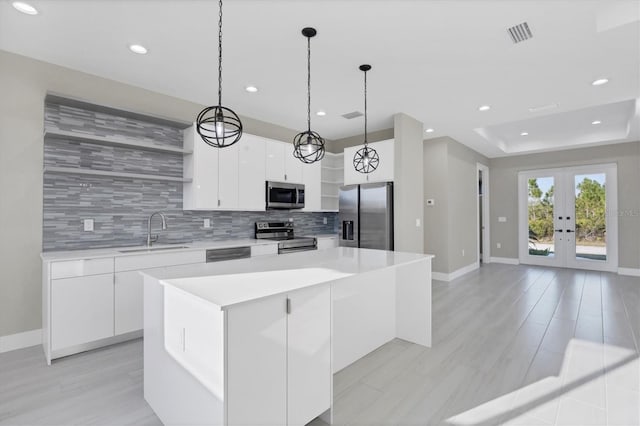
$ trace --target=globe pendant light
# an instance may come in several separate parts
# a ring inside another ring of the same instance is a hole
[[[307,38],[307,67],[308,75],[307,84],[308,92],[307,115],[307,122],[308,126],[307,130],[296,135],[293,142],[294,146],[294,156],[304,163],[310,164],[319,161],[324,157],[325,151],[325,141],[318,133],[311,130],[310,110],[311,100],[310,84],[311,80],[310,73],[310,39],[318,33],[314,28],[307,27],[302,30],[302,34]]]
[[[360,70],[364,72],[364,120],[365,124],[364,129],[364,147],[358,150],[355,154],[353,160],[353,164],[356,171],[367,174],[376,170],[379,164],[379,156],[377,152],[374,148],[368,147],[367,130],[367,72],[371,69],[371,65],[364,64],[359,67]]]
[[[241,121],[236,113],[230,109],[222,106],[222,0],[219,0],[218,45],[218,102],[217,106],[211,106],[204,109],[200,112],[196,119],[196,130],[205,143],[213,147],[220,148],[231,146],[240,140],[243,129]]]

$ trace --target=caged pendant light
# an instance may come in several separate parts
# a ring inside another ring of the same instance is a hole
[[[231,109],[222,106],[222,4],[222,0],[219,0],[218,43],[218,102],[217,106],[211,106],[204,109],[200,112],[196,119],[196,130],[205,143],[213,147],[220,148],[231,146],[241,139],[243,129],[241,121],[237,114]]]
[[[296,135],[293,142],[294,146],[294,156],[304,163],[311,164],[323,159],[325,152],[325,140],[316,132],[311,130],[310,110],[311,100],[310,81],[311,83],[310,70],[310,59],[311,55],[310,44],[310,39],[316,35],[317,31],[313,28],[307,27],[302,30],[303,36],[307,38],[307,69],[308,73],[307,84],[308,99],[307,106],[307,130]]]
[[[353,160],[353,164],[356,171],[367,174],[376,170],[379,164],[379,156],[376,150],[368,146],[367,131],[367,72],[371,69],[371,65],[364,64],[359,67],[360,70],[364,72],[364,120],[365,124],[364,129],[364,146],[355,153]]]

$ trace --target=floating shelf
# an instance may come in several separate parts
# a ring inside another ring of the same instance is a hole
[[[103,145],[116,146],[122,146],[137,149],[145,150],[178,154],[191,154],[193,151],[172,147],[158,145],[151,142],[137,141],[111,136],[99,136],[74,132],[58,130],[46,130],[44,134],[44,138],[49,138],[62,139],[75,142],[85,142]]]
[[[156,175],[132,173],[95,170],[79,168],[57,167],[52,167],[48,166],[44,168],[44,173],[69,174],[76,174],[92,176],[113,177],[162,181],[175,182],[192,182],[192,179],[179,177]]]

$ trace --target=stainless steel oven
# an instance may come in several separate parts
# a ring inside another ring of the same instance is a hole
[[[266,209],[299,209],[304,208],[305,188],[304,184],[297,184],[268,181],[266,183]]]
[[[292,222],[255,222],[255,239],[264,239],[278,241],[278,254],[284,254],[302,251],[317,250],[317,239],[314,237],[295,237],[294,232],[294,226]]]

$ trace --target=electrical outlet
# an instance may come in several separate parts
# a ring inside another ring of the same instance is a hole
[[[92,219],[84,219],[83,222],[83,227],[84,231],[91,232],[95,231],[94,230],[94,220]]]
[[[326,224],[324,225],[328,224],[328,220],[327,217],[323,217],[323,224]]]
[[[499,217],[498,218],[498,222],[505,223],[503,222],[507,222],[507,218],[505,217],[501,217],[503,216]]]
[[[499,250],[501,247],[501,243],[497,243],[496,245]]]
[[[464,258],[465,254],[465,249],[462,249],[462,255]]]
[[[209,218],[205,218],[203,222],[203,227],[206,228],[211,228],[211,220]]]
[[[421,225],[421,221],[418,217],[416,220],[416,227],[420,227]]]
[[[293,222],[293,218],[289,218],[289,220],[288,218],[289,222]]]

